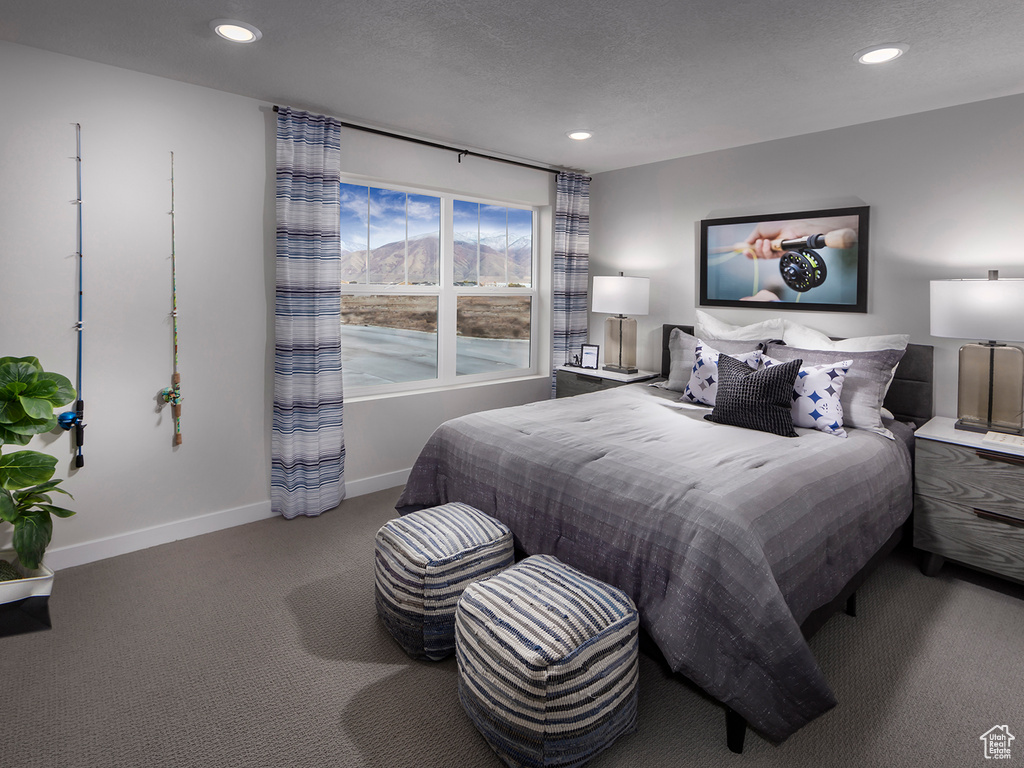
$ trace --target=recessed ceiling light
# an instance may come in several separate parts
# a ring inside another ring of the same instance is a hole
[[[858,62],[865,64],[877,64],[891,61],[903,55],[908,49],[910,45],[903,43],[884,43],[886,44],[875,45],[858,51],[855,56]]]
[[[576,129],[578,130],[569,131],[566,135],[571,139],[578,141],[590,139],[593,135],[591,131],[583,129]]]
[[[237,20],[222,19],[218,19],[210,22],[210,26],[219,36],[232,42],[245,43],[250,43],[261,39],[262,35],[261,31],[254,26]]]

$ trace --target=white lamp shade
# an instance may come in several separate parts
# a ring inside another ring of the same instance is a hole
[[[640,315],[647,315],[649,311],[649,278],[617,276],[594,276],[593,283],[592,312],[633,316]]]
[[[1024,279],[962,279],[958,280],[938,280],[930,282],[930,328],[932,336],[966,339],[1001,341],[1024,341]]]

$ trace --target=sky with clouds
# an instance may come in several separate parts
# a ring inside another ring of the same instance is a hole
[[[420,235],[440,232],[440,198],[344,183],[341,186],[341,238],[348,244],[369,244],[371,249]],[[479,231],[481,240],[508,232],[509,243],[532,233],[532,211],[456,200],[454,204],[454,231],[462,235]]]

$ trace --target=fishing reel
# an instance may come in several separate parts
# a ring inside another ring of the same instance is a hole
[[[779,268],[783,279],[787,286],[801,294],[823,284],[827,277],[827,270],[824,260],[815,249],[826,246],[825,236],[819,234],[792,240],[783,240],[779,245],[784,252],[780,260]]]
[[[180,406],[183,400],[181,392],[180,383],[174,383],[172,387],[161,389],[160,396],[164,402],[172,405],[173,406]]]
[[[78,449],[78,453],[75,458],[75,466],[80,467],[84,466],[84,458],[81,453],[81,449],[84,443],[84,401],[80,400],[76,402],[75,410],[71,410],[60,413],[57,418],[58,427],[66,431],[75,430],[75,442]]]
[[[827,276],[827,269],[824,261],[817,252],[809,249],[785,251],[780,261],[780,271],[783,279],[787,286],[800,293],[808,291],[823,284]]]
[[[78,425],[80,421],[78,414],[74,411],[67,411],[58,415],[58,424],[62,430],[68,431]]]

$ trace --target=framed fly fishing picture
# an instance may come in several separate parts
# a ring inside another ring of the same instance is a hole
[[[700,305],[816,311],[867,312],[869,206],[702,220],[700,243]]]

